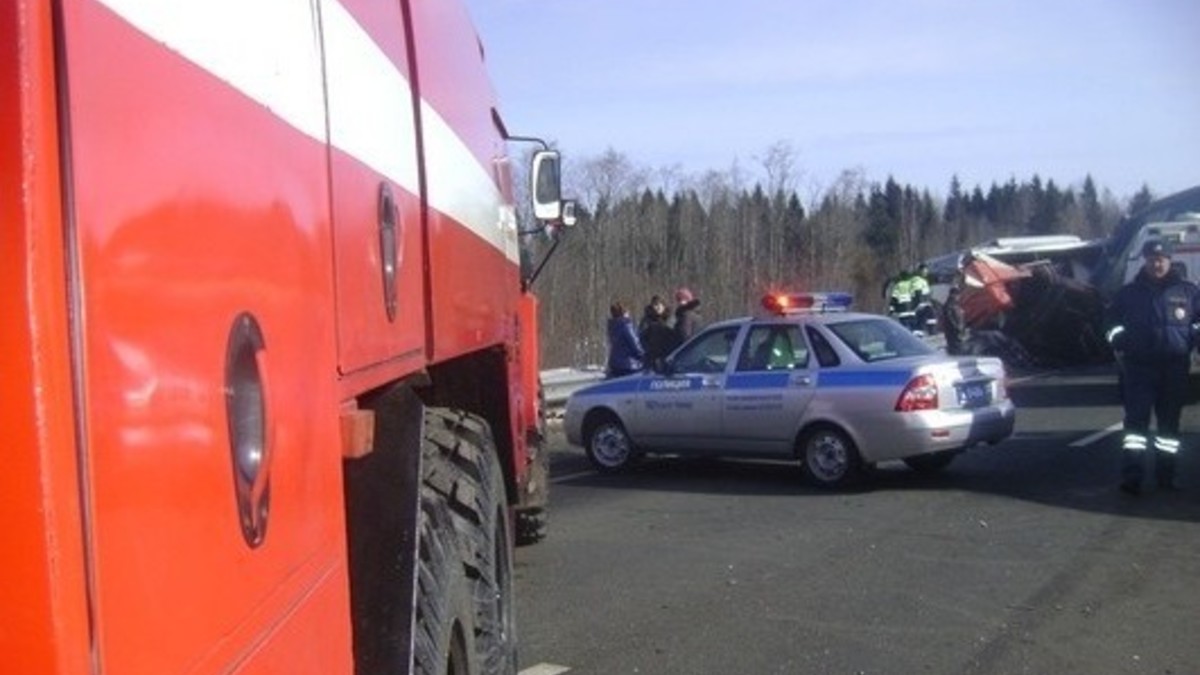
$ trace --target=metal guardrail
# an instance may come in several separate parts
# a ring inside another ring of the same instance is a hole
[[[605,374],[603,369],[599,366],[590,366],[583,369],[569,368],[558,368],[541,371],[540,376],[545,403],[548,409],[555,409],[563,407],[571,393],[581,388],[604,378]]]

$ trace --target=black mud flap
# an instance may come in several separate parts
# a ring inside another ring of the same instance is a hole
[[[346,460],[344,464],[344,482],[355,665],[357,675],[409,671],[412,659],[415,579],[421,448],[423,432],[424,405],[409,387],[397,386],[368,402],[368,407],[376,412],[373,451],[362,458]]]

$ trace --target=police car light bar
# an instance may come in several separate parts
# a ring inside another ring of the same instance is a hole
[[[784,315],[803,313],[819,313],[845,311],[849,309],[853,299],[851,294],[843,292],[831,292],[829,293],[791,293],[769,294],[763,297],[762,302],[764,307],[773,314]]]

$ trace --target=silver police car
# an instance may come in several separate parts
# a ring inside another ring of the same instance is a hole
[[[844,311],[853,299],[842,293],[772,295],[763,300],[772,316],[730,320],[710,325],[669,356],[661,372],[646,372],[604,381],[576,391],[567,402],[563,420],[568,442],[584,448],[589,459],[602,472],[622,469],[645,453],[799,459],[815,482],[830,487],[848,484],[866,467],[885,460],[902,460],[914,469],[928,472],[946,467],[957,453],[980,443],[996,444],[1013,434],[1016,409],[1006,393],[1004,364],[995,357],[951,357],[935,349],[890,318]]]

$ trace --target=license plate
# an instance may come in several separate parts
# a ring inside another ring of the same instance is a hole
[[[959,385],[958,390],[959,403],[961,407],[968,408],[974,408],[988,405],[991,401],[991,392],[990,383],[982,382],[971,382]]]

